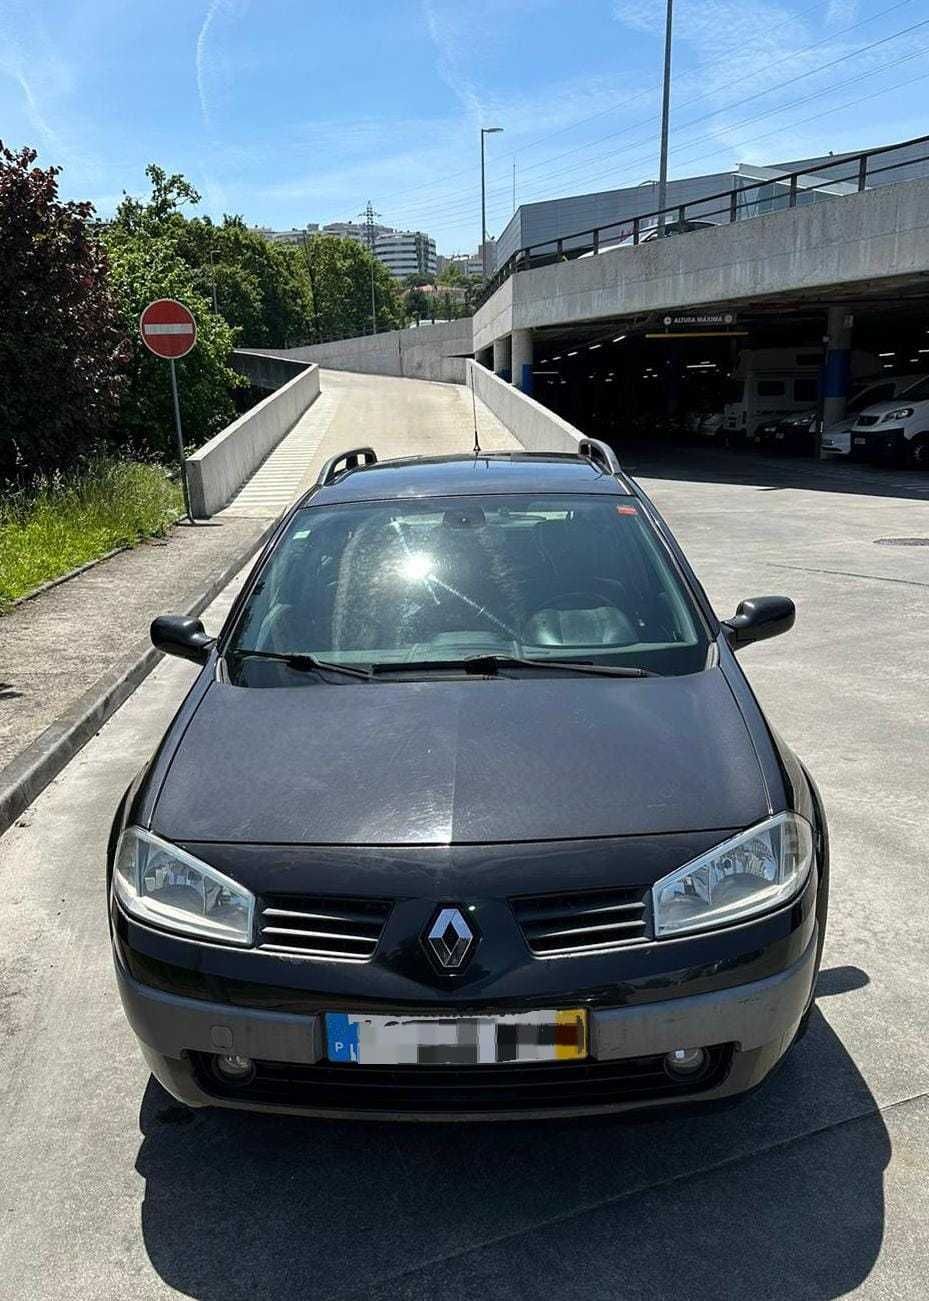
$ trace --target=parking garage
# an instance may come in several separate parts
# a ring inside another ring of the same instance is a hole
[[[532,361],[523,363],[521,376],[513,374],[510,355],[500,372],[581,430],[609,441],[621,456],[670,444],[708,445],[740,452],[785,453],[813,457],[820,453],[820,429],[835,423],[858,394],[888,396],[889,390],[868,387],[880,380],[929,374],[929,295],[914,293],[907,296],[863,297],[820,304],[715,304],[682,312],[662,312],[538,330],[532,332]],[[798,437],[779,437],[774,428],[804,415],[810,418]]]

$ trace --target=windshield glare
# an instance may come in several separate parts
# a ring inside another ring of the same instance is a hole
[[[634,498],[611,495],[555,496],[489,495],[305,508],[298,513],[268,561],[241,614],[225,652],[233,681],[240,685],[294,685],[298,675],[284,664],[241,657],[236,650],[302,654],[333,663],[365,665],[454,661],[486,655],[585,660],[594,663],[638,666],[663,674],[690,673],[705,667],[708,640],[689,596]]]

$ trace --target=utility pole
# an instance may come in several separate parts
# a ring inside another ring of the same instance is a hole
[[[486,245],[487,241],[486,220],[486,194],[485,171],[485,138],[486,134],[501,133],[504,129],[499,127],[482,128],[480,129],[481,149],[481,212],[482,216],[481,227],[481,254],[483,278],[487,279],[487,264]]]
[[[673,0],[666,0],[667,2],[661,126],[658,195],[658,208],[662,211],[667,205],[668,140],[669,130],[672,43],[672,22]],[[665,220],[663,211],[658,218],[658,237],[664,236]]]
[[[377,333],[376,319],[375,280],[375,221],[381,214],[375,211],[369,199],[364,210],[359,216],[364,218],[365,226],[365,239],[371,258],[371,303],[372,335]]]

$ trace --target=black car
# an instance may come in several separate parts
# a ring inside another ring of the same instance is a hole
[[[804,768],[766,721],[733,651],[791,627],[795,609],[786,597],[754,598],[721,624],[664,522],[606,445],[585,439],[576,454],[481,454],[381,462],[366,448],[337,459],[278,525],[215,641],[192,619],[164,617],[152,624],[155,646],[204,666],[151,761],[123,797],[111,831],[108,879],[113,950],[121,999],[151,1070],[171,1094],[187,1103],[342,1116],[431,1119],[533,1117],[671,1105],[738,1095],[761,1083],[803,1029],[810,1012],[827,917],[828,843],[819,795]]]
[[[819,425],[819,414],[817,410],[807,410],[762,424],[758,429],[757,440],[762,450],[769,454],[779,454],[803,456],[815,456],[817,449],[817,436]]]

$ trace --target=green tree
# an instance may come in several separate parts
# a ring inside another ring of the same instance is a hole
[[[195,449],[234,418],[233,390],[242,383],[228,364],[233,342],[232,331],[223,317],[212,312],[210,305],[198,288],[193,271],[180,256],[170,236],[159,238],[148,233],[128,234],[123,227],[113,227],[107,234],[111,282],[129,348],[128,385],[121,405],[120,428],[130,445],[167,459],[174,459],[174,418],[167,363],[149,353],[138,336],[137,320],[147,302],[160,297],[173,297],[184,303],[195,315],[198,330],[197,343],[192,352],[176,363],[186,445]]]
[[[62,203],[58,197],[58,167],[35,168],[36,152],[27,148],[14,153],[0,143],[0,458],[0,478],[25,478],[74,463],[94,445],[113,435],[116,415],[125,380],[128,351],[108,285],[106,256],[93,227],[93,207],[88,203]]]
[[[199,203],[200,195],[181,173],[169,174],[155,163],[145,169],[152,190],[145,200],[125,195],[114,218],[113,229],[131,237],[172,240],[178,254],[192,271],[194,288],[212,302],[214,287],[217,309],[234,330],[234,341],[245,346],[266,347],[296,346],[311,339],[312,304],[305,269],[292,248],[270,244],[257,232],[248,229],[242,216],[225,214],[219,227],[207,217],[186,218],[181,208]]]
[[[419,286],[409,289],[405,297],[406,310],[409,317],[419,323],[422,318],[434,315],[432,300],[434,296],[425,294]]]
[[[386,268],[365,248],[354,240],[315,234],[307,240],[304,251],[306,268],[312,296],[315,335],[321,341],[357,336],[371,331],[371,290],[373,277],[377,331],[397,328],[402,324],[404,315],[397,284]]]
[[[441,286],[457,287],[465,284],[466,278],[459,266],[457,264],[449,262],[436,277],[435,283]]]

